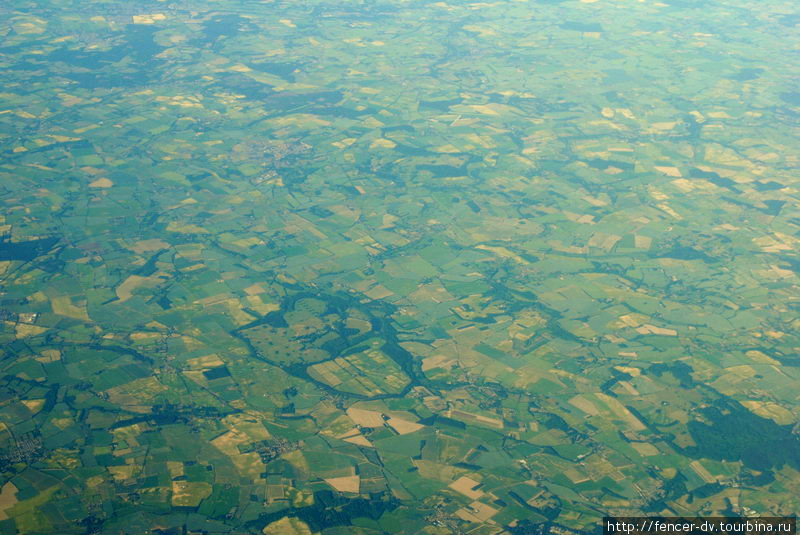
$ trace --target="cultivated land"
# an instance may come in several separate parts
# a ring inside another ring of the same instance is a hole
[[[551,529],[597,531],[602,515],[795,514],[800,508],[800,319],[800,218],[798,184],[798,19],[795,2],[772,0],[406,2],[72,1],[18,0],[0,8],[0,534],[422,534],[531,535]]]

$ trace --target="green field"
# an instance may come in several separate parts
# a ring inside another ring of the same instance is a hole
[[[800,509],[800,319],[799,66],[797,6],[787,0],[499,0],[494,2],[149,0],[11,0],[0,8],[0,534],[528,535],[597,533],[603,515],[793,515]]]

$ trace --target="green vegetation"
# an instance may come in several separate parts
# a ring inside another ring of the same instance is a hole
[[[18,0],[0,9],[0,534],[334,534],[541,534],[551,527],[594,533],[603,515],[795,514],[800,508],[800,436],[798,283],[800,239],[796,123],[800,116],[795,5],[782,0],[637,1],[599,0],[296,2]]]

